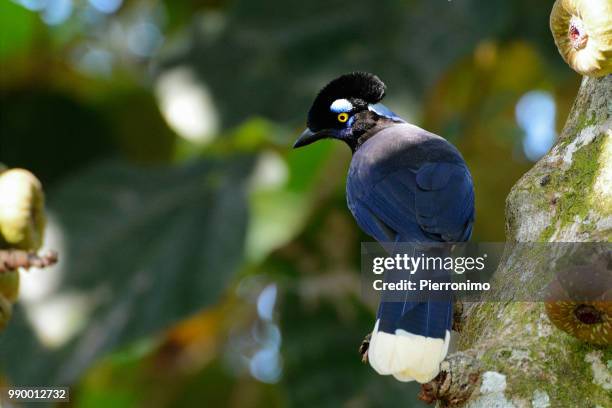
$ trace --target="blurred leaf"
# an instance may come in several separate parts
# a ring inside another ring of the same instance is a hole
[[[282,190],[258,191],[252,195],[251,202],[253,217],[249,229],[247,250],[249,259],[260,261],[271,251],[287,242],[299,231],[308,214],[307,197],[303,194],[292,193]]]
[[[227,5],[228,1],[226,0],[185,0],[180,2],[169,0],[163,0],[163,1],[167,15],[167,26],[170,31],[184,27],[185,24],[189,22],[194,15],[203,10],[210,10],[221,9]]]
[[[236,378],[228,373],[227,369],[223,367],[220,361],[215,361],[188,381],[176,394],[176,399],[171,402],[170,406],[177,408],[188,408],[196,406],[251,408],[260,407],[271,408],[285,406],[279,394],[280,389],[272,385],[259,382],[249,377]]]
[[[79,396],[78,405],[81,408],[104,408],[108,407],[121,408],[128,408],[136,406],[137,401],[138,401],[131,391],[125,391],[114,389],[105,389],[98,392],[92,391],[83,394]]]
[[[101,359],[94,368],[87,373],[77,387],[72,387],[71,400],[75,406],[90,408],[103,408],[111,406],[115,408],[128,407],[134,407],[143,401],[148,395],[146,388],[145,377],[147,365],[147,359],[156,344],[154,342],[145,340],[131,345]]]
[[[139,343],[112,353],[93,366],[73,390],[73,402],[76,407],[88,407],[92,401],[103,401],[106,394],[118,398],[130,395],[133,401],[129,406],[139,406],[152,408],[163,407],[221,406],[244,407],[270,407],[279,406],[282,392],[276,385],[258,382],[229,360],[236,359],[241,367],[247,359],[248,351],[235,349],[236,344],[245,340],[243,336],[251,338],[257,313],[250,302],[235,296],[236,292],[228,291],[221,301],[214,306],[206,309],[170,328],[161,341]]]
[[[341,298],[345,308],[339,308],[337,304],[341,300],[336,298],[333,303],[328,300],[323,300],[314,304],[306,302],[294,292],[288,294],[284,300],[281,311],[281,327],[283,334],[282,353],[284,361],[283,382],[290,399],[290,406],[303,407],[331,407],[351,405],[369,407],[397,407],[401,400],[401,407],[426,407],[416,399],[420,386],[415,383],[401,383],[389,376],[380,376],[368,365],[362,364],[358,350],[359,344],[372,328],[373,316],[363,305],[350,297]]]
[[[114,151],[109,124],[105,117],[91,106],[67,94],[52,89],[24,88],[0,90],[0,159],[10,167],[23,167],[29,169],[40,178],[46,189],[52,183],[94,160],[105,156]]]
[[[172,323],[216,302],[242,261],[244,238],[247,223],[246,180],[252,165],[250,157],[235,157],[222,160],[208,160],[177,168],[139,168],[116,162],[100,164],[75,177],[49,193],[51,214],[58,217],[68,245],[61,257],[67,259],[64,279],[59,286],[62,292],[74,292],[86,295],[92,312],[86,327],[73,342],[52,353],[39,343],[28,325],[23,322],[23,310],[19,309],[14,323],[0,340],[0,361],[15,384],[52,384],[71,383],[97,356],[113,348],[158,332]]]
[[[107,113],[113,122],[115,132],[114,133],[118,145],[125,157],[132,161],[139,163],[154,163],[167,162],[173,156],[176,137],[162,117],[154,98],[151,93],[142,89],[136,88],[114,93],[105,102]]]
[[[473,0],[465,2],[401,2],[394,0],[382,0],[375,4],[362,0],[353,1],[349,11],[344,1],[336,0],[324,2],[293,2],[290,7],[280,0],[251,1],[239,0],[223,11],[202,13],[197,20],[187,47],[183,43],[161,66],[161,70],[184,65],[194,69],[212,93],[223,124],[233,126],[252,115],[260,115],[270,119],[292,123],[303,123],[313,96],[329,80],[344,72],[356,70],[368,70],[376,73],[389,84],[389,94],[400,100],[406,96],[418,96],[456,59],[468,52],[479,39],[501,31],[512,17],[509,3],[500,1],[483,3]]]
[[[282,165],[286,166],[288,171],[288,179],[280,185],[268,188],[255,189],[250,198],[252,216],[247,238],[247,254],[250,260],[260,261],[273,250],[288,242],[299,232],[308,218],[314,197],[313,191],[316,187],[316,181],[320,179],[325,168],[324,162],[328,161],[334,150],[333,143],[320,143],[297,153],[292,151],[288,155],[286,164],[283,160]],[[262,155],[261,160],[266,160],[266,156]],[[266,162],[261,164],[266,167]]]
[[[286,132],[274,123],[258,117],[255,117],[248,120],[242,124],[232,133],[231,137],[236,148],[242,150],[254,150],[261,147],[264,143],[283,143],[282,136]]]
[[[24,51],[28,49],[33,38],[34,30],[37,20],[37,15],[29,11],[11,1],[5,0],[0,3],[0,59],[6,58],[19,51]]]
[[[288,162],[290,177],[287,187],[290,191],[298,191],[310,189],[321,175],[324,165],[331,155],[337,153],[336,144],[332,142],[330,143],[320,143],[311,145],[308,149],[291,150],[288,155]]]

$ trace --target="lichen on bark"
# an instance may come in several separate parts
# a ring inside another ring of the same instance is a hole
[[[599,78],[584,78],[566,124],[554,148],[516,183],[507,199],[506,218],[506,236],[509,241],[525,242],[540,241],[610,241],[612,237],[612,195],[610,184],[612,176],[612,75]]]
[[[465,319],[458,344],[464,364],[455,361],[455,370],[470,370],[477,366],[479,378],[485,374],[503,384],[491,391],[482,379],[472,385],[473,391],[469,400],[451,406],[483,407],[488,406],[511,407],[579,407],[612,406],[612,396],[608,380],[612,374],[612,348],[586,344],[561,331],[551,324],[545,312],[543,302],[484,302],[465,306]],[[509,194],[506,205],[506,236],[508,242],[612,242],[612,74],[601,78],[584,78],[565,126],[556,144],[549,153],[518,181]],[[537,244],[530,253],[528,246],[520,245],[504,258],[497,272],[497,284],[516,292],[529,290],[529,285],[519,288],[516,282],[532,282],[538,263]],[[450,406],[447,400],[438,402],[438,406]]]

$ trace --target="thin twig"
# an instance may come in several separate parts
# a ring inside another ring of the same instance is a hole
[[[31,267],[44,268],[53,265],[58,261],[58,254],[54,251],[49,251],[39,254],[23,250],[0,250],[0,273],[2,273],[15,270],[19,268],[33,268]]]

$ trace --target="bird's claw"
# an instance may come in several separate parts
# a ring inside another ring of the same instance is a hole
[[[372,333],[368,333],[362,342],[359,347],[359,354],[361,355],[361,359],[363,363],[367,363],[368,361],[368,350],[370,342],[371,334]]]

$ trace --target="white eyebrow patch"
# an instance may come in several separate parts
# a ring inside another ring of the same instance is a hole
[[[331,104],[330,109],[331,111],[336,113],[349,112],[353,109],[353,105],[346,99],[337,99]]]

